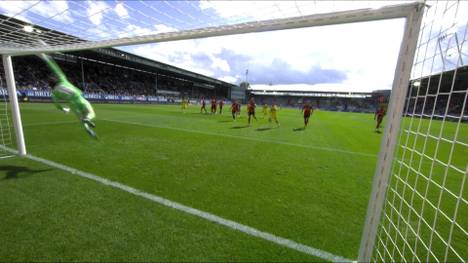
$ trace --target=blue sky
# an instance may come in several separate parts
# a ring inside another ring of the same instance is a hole
[[[347,91],[370,91],[378,89],[390,89],[402,36],[404,21],[400,19],[365,23],[361,23],[229,36],[122,47],[123,50],[222,80],[237,84],[246,79],[245,70],[249,70],[248,80],[254,89],[281,89]],[[122,37],[144,35],[217,25],[228,24],[267,19],[370,7],[377,8],[384,5],[400,3],[395,1],[354,2],[288,1],[233,2],[213,1],[128,1],[124,2],[110,1],[47,1],[43,2],[29,1],[0,1],[0,12],[33,23],[91,40],[98,40]]]

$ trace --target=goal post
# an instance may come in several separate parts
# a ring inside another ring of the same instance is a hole
[[[382,212],[394,154],[397,139],[399,134],[401,118],[408,88],[410,74],[411,72],[424,9],[423,4],[412,12],[405,21],[405,26],[403,39],[401,45],[390,98],[387,117],[387,123],[385,127],[383,139],[382,139],[370,197],[368,206],[366,219],[360,247],[358,261],[363,262],[369,262],[374,248],[376,234]]]
[[[26,147],[25,143],[22,123],[19,105],[18,100],[13,68],[12,64],[11,55],[2,55],[3,65],[5,73],[6,83],[8,91],[9,97],[9,102],[11,106],[11,112],[14,129],[15,133],[17,150],[20,156],[26,155]]]
[[[389,167],[389,179],[382,188],[386,195],[383,201],[370,201],[383,205],[376,232],[368,235],[376,240],[368,251],[361,250],[360,257],[370,261],[423,262],[466,262],[468,255],[466,238],[468,234],[467,216],[468,204],[465,184],[468,171],[468,110],[467,106],[468,92],[467,42],[468,38],[468,3],[461,1],[438,1],[430,3],[431,7],[426,9],[416,50],[409,83],[405,97],[398,138],[396,142],[396,152]],[[365,227],[370,228],[368,221]]]

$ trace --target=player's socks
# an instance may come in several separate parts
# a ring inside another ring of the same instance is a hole
[[[87,124],[93,128],[97,127],[96,126],[93,122],[88,119],[84,119],[83,122]]]

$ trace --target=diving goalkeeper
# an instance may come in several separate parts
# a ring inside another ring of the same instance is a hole
[[[92,121],[95,117],[94,111],[91,105],[83,96],[81,91],[68,81],[64,73],[53,59],[49,56],[45,54],[40,54],[39,57],[46,62],[47,65],[53,73],[58,79],[58,83],[54,87],[52,91],[52,99],[55,105],[58,109],[67,113],[71,110],[80,120],[87,133],[92,136],[96,138],[96,133],[91,129],[95,127],[95,125]],[[69,108],[61,106],[61,102],[68,104]]]

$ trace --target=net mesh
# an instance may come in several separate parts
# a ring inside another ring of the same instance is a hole
[[[467,192],[465,188],[468,159],[468,111],[467,107],[468,69],[465,65],[468,61],[468,47],[466,43],[468,35],[467,3],[452,1],[428,2],[432,6],[426,10],[419,39],[401,127],[397,153],[393,165],[385,202],[385,206],[378,232],[372,260],[376,261],[419,262],[465,262],[468,258],[467,233],[468,225]]]
[[[11,155],[4,147],[14,148],[13,145],[12,130],[10,114],[8,99],[8,95],[4,73],[2,65],[0,63],[0,158],[10,157]]]
[[[0,17],[0,49],[14,49],[18,50],[42,46],[37,40],[40,39],[53,47],[86,42],[95,42],[132,37],[132,38],[171,32],[175,33],[193,29],[208,28],[257,22],[273,19],[281,19],[295,17],[302,17],[308,15],[369,8],[375,9],[386,5],[399,3],[403,1],[361,1],[355,2],[303,1],[0,1],[0,13],[4,15]]]

